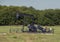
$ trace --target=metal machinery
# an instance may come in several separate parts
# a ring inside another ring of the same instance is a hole
[[[46,29],[42,27],[39,25],[37,25],[37,27],[34,26],[35,22],[33,22],[37,19],[33,17],[35,16],[31,14],[19,13],[21,14],[17,13],[16,15],[17,21],[19,18],[23,18],[23,23],[22,32],[26,32],[24,31],[25,21],[25,17],[29,17],[33,20],[32,21],[28,27],[29,31],[27,32],[37,32],[37,28],[38,29],[42,32],[44,33],[48,32],[46,33],[51,33],[52,32],[53,34],[54,30],[52,29],[51,31],[50,28],[47,32]]]
[[[34,15],[22,13],[19,14],[18,12],[16,15],[17,21],[19,18],[23,18],[23,23],[22,32],[24,32],[25,20],[26,20],[25,17],[30,17],[32,20],[31,24],[29,25],[34,26],[34,22],[36,18],[34,18]],[[29,29],[30,32],[32,29],[35,30],[36,29],[37,32],[37,29],[36,28],[30,28]]]

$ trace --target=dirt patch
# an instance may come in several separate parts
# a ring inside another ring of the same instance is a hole
[[[49,33],[41,33],[41,35],[53,35],[55,34]]]
[[[0,35],[7,35],[7,33],[0,33]]]

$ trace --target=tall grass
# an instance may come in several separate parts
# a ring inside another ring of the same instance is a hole
[[[10,28],[13,29],[17,28],[21,30],[22,26],[0,26],[0,42],[60,42],[60,26],[46,26],[49,27],[54,28],[54,34],[49,34],[37,33],[22,33],[24,32],[16,33],[9,33],[9,30]],[[5,35],[1,33],[6,33],[6,35]],[[25,28],[26,28],[26,27],[25,26]]]

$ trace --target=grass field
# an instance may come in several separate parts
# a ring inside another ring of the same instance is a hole
[[[60,26],[49,26],[47,27],[51,27],[55,29],[54,34],[49,34],[37,33],[21,33],[23,32],[17,33],[9,33],[9,29],[11,28],[15,29],[13,28],[17,28],[21,30],[21,26],[0,26],[0,42],[60,42]]]

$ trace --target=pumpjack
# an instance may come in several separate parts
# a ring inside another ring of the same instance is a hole
[[[35,15],[31,14],[19,13],[17,12],[16,16],[17,20],[18,20],[18,19],[23,17],[23,26],[21,30],[22,32],[26,32],[24,30],[25,23],[24,25],[25,21],[25,17],[29,17],[33,20],[32,21],[28,27],[28,32],[39,32],[37,30],[38,28],[40,30],[39,33],[40,31],[44,33],[48,32],[46,33],[54,32],[54,30],[50,30],[46,31],[47,30],[39,25],[37,25],[37,28],[34,24],[36,23],[34,21],[38,18],[34,18],[34,16]]]

